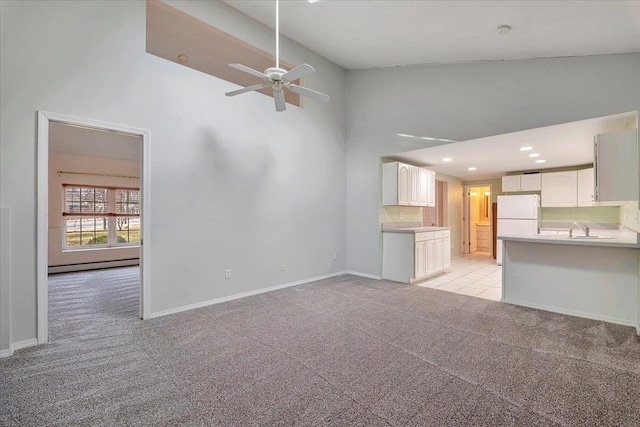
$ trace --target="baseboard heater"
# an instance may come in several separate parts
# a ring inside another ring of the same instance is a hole
[[[48,273],[50,274],[71,272],[118,267],[139,265],[139,258],[133,258],[121,260],[105,261],[82,263],[65,265],[53,266],[48,266]]]

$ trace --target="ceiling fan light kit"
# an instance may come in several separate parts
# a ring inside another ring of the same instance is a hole
[[[304,63],[288,71],[279,67],[279,0],[276,0],[276,66],[266,69],[263,73],[238,63],[229,64],[228,66],[255,76],[263,80],[263,83],[258,84],[226,93],[226,96],[234,96],[249,92],[263,89],[268,87],[272,87],[276,111],[280,112],[286,110],[286,106],[284,92],[285,89],[298,94],[323,102],[329,102],[330,96],[292,83],[302,77],[315,73],[315,69],[311,65]]]

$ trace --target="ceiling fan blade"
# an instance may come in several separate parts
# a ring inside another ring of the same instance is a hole
[[[303,63],[284,74],[282,77],[283,80],[294,81],[302,77],[315,73],[315,69],[309,64]]]
[[[265,84],[259,84],[247,87],[237,90],[225,93],[226,96],[234,96],[248,92],[253,91],[259,90],[264,88],[268,86]]]
[[[276,111],[280,112],[286,110],[286,106],[284,92],[283,90],[274,90],[273,93],[275,102],[276,110]]]
[[[243,93],[251,92],[251,91],[263,89],[269,85],[262,83],[260,84],[247,87],[229,92],[225,93],[225,95],[230,96],[234,96],[239,95]]]
[[[247,73],[253,75],[262,79],[264,79],[269,78],[263,73],[258,71],[251,68],[238,63],[227,64],[233,68]]]
[[[300,86],[294,84],[290,84],[286,87],[291,91],[310,98],[323,102],[330,102],[330,96],[310,89]]]

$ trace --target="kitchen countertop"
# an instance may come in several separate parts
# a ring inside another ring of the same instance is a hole
[[[511,236],[497,236],[497,240],[510,241],[564,245],[585,246],[613,247],[632,248],[640,249],[640,244],[637,233],[629,232],[606,231],[601,234],[592,233],[595,235],[610,236],[613,238],[597,238],[575,237],[571,238],[567,236],[547,235],[533,235]]]
[[[404,233],[417,233],[422,232],[437,231],[450,230],[450,227],[435,227],[431,226],[421,227],[385,227],[383,224],[382,230],[383,232]]]

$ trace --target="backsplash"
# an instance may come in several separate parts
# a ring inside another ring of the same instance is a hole
[[[423,217],[422,208],[415,206],[380,206],[379,215],[380,223],[399,222],[418,222],[422,223]]]
[[[622,225],[636,232],[640,232],[640,211],[638,208],[638,202],[628,202],[620,206],[620,211],[619,220]]]
[[[542,224],[551,222],[556,223],[561,222],[571,223],[575,222],[596,223],[606,223],[619,224],[621,217],[619,206],[599,206],[597,207],[585,207],[563,208],[542,208]]]

